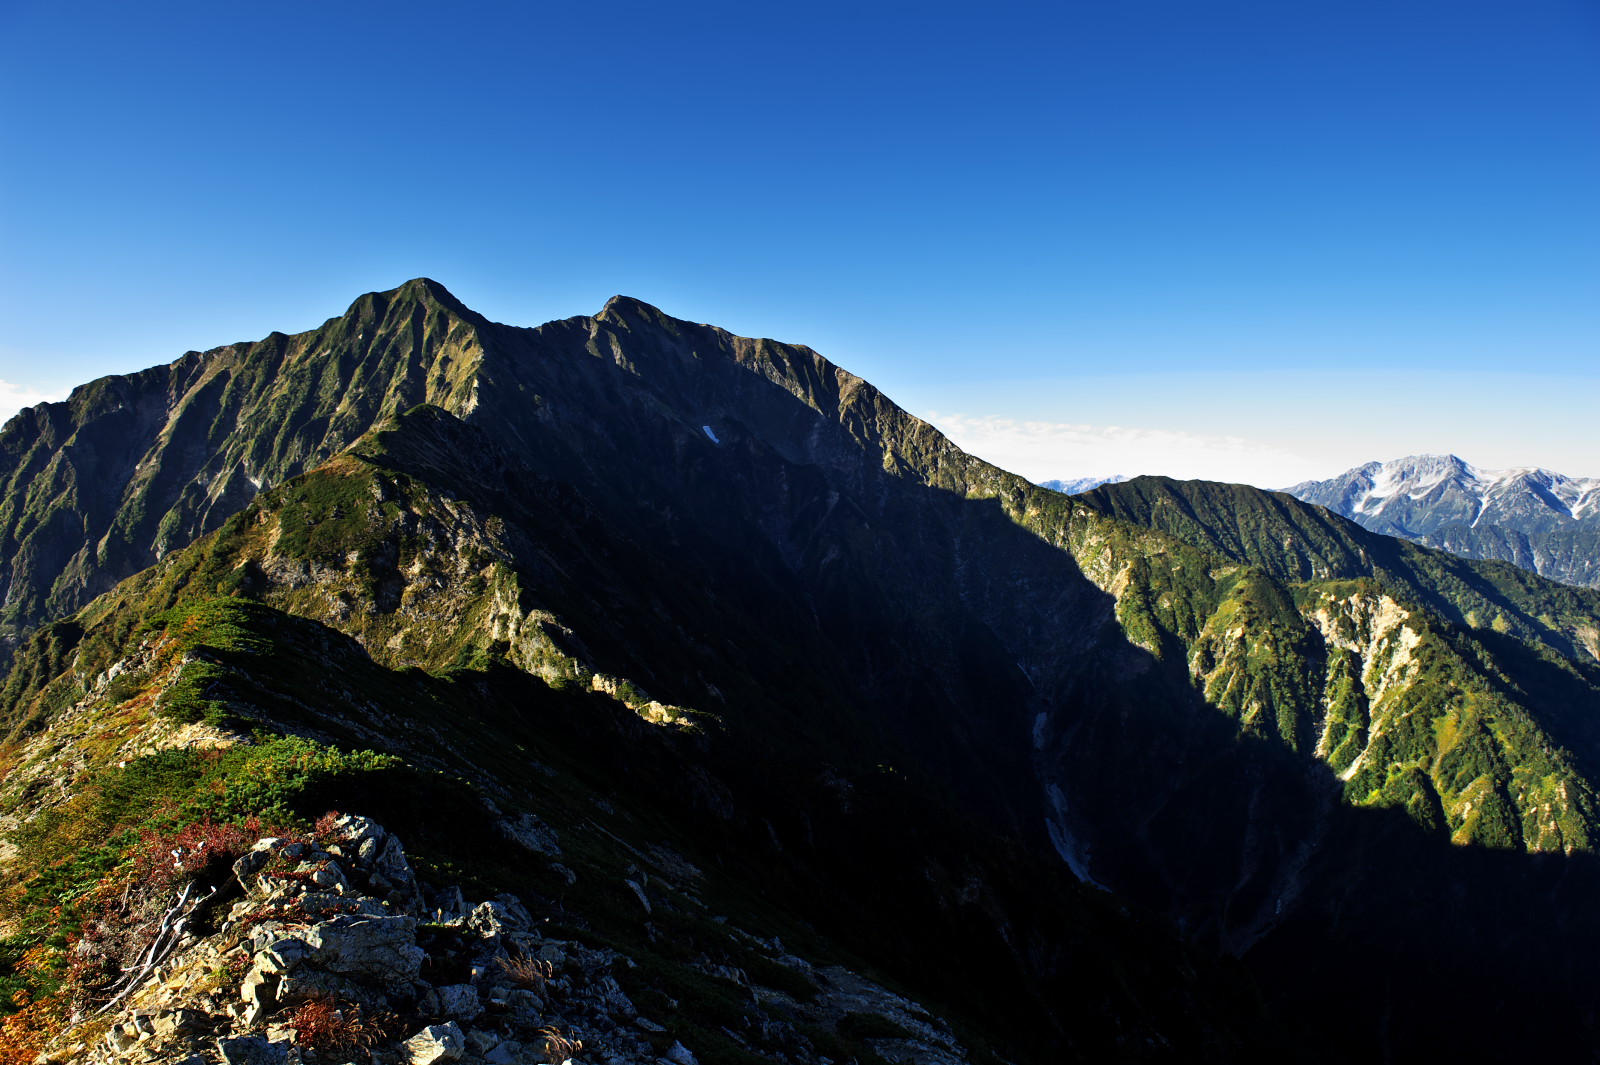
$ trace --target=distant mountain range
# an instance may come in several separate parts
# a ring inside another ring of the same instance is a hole
[[[1477,468],[1453,455],[1419,455],[1386,462],[1372,462],[1328,480],[1303,482],[1285,490],[1304,501],[1323,505],[1373,531],[1404,538],[1470,558],[1504,560],[1557,580],[1588,587],[1600,587],[1600,478],[1577,478],[1530,466],[1495,471]]]
[[[1086,492],[1106,484],[1117,484],[1129,480],[1128,476],[1120,473],[1107,476],[1093,476],[1062,480],[1056,479],[1038,482],[1040,487],[1070,495]]]

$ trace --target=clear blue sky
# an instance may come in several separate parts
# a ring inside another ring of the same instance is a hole
[[[1072,450],[1085,440],[1124,441],[1129,461],[1114,468],[1285,482],[1415,450],[1454,451],[1481,465],[1532,464],[1600,476],[1600,166],[1600,5],[1590,0],[1345,0],[1341,2],[1134,0],[1044,4],[753,3],[421,4],[343,0],[248,5],[9,1],[0,12],[0,376],[15,398],[173,359],[185,350],[315,326],[364,292],[431,275],[490,317],[523,325],[595,310],[617,291],[737,332],[809,343],[984,453],[1035,477],[1100,473],[1117,451]],[[1276,454],[1277,467],[1226,459]]]

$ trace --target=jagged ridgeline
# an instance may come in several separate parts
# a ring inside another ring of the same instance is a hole
[[[0,639],[7,645],[45,620],[71,613],[118,582],[222,523],[264,488],[281,483],[343,450],[385,417],[428,401],[460,413],[471,411],[479,354],[473,316],[436,286],[416,281],[394,292],[364,296],[344,315],[311,332],[186,354],[174,363],[127,376],[106,377],[76,389],[65,403],[47,403],[21,412],[0,431],[0,580]]]
[[[1492,1055],[1593,1046],[1600,937],[1596,874],[1600,595],[1377,536],[1288,497],[1232,486],[1141,479],[1069,499],[985,464],[807,348],[733,336],[618,297],[599,313],[525,330],[484,321],[431,281],[369,297],[312,333],[217,349],[23,413],[0,434],[6,623],[17,648],[6,688],[9,811],[34,820],[10,866],[14,955],[64,932],[49,892],[95,899],[133,858],[109,842],[174,830],[146,816],[312,819],[334,804],[400,831],[432,888],[471,875],[636,960],[650,1020],[703,1058],[938,1054],[933,1047],[762,996],[804,989],[710,926],[807,939],[811,961],[874,974],[968,1034],[938,1053],[1017,1060]],[[49,985],[35,953],[12,967],[30,994],[95,994]],[[562,856],[493,842],[537,822]],[[93,860],[44,876],[83,837],[102,841]],[[634,1045],[563,1014],[590,1048]],[[702,885],[657,856],[665,848],[701,872]]]
[[[1542,469],[1481,470],[1455,456],[1423,455],[1358,467],[1330,480],[1305,482],[1285,489],[1290,495],[1326,507],[1376,532],[1402,537],[1470,558],[1504,560],[1554,579],[1591,588],[1600,587],[1600,480],[1567,476]]]

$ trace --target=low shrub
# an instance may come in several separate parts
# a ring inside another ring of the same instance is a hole
[[[339,1001],[331,996],[321,996],[306,1001],[289,1012],[284,1023],[295,1032],[298,1047],[320,1054],[335,1057],[363,1051],[378,1042],[394,1037],[398,1029],[398,1018],[387,1011],[365,1011],[357,1004]]]

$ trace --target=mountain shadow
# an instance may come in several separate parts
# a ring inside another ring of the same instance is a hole
[[[429,282],[410,282],[312,333],[191,359],[193,380],[251,379],[251,406],[213,402],[152,371],[125,401],[171,408],[140,423],[151,462],[183,469],[172,411],[249,411],[221,437],[240,471],[272,457],[271,486],[227,515],[179,500],[161,518],[75,517],[84,527],[127,529],[159,562],[20,651],[6,690],[11,722],[39,731],[84,693],[73,686],[125,656],[137,619],[203,596],[249,600],[355,640],[377,669],[482,674],[488,715],[549,705],[504,734],[518,743],[581,723],[596,692],[646,723],[573,732],[596,745],[586,780],[614,760],[620,792],[670,815],[702,863],[715,853],[742,885],[770,883],[787,908],[913,985],[1014,1020],[1019,1047],[1121,1057],[1268,1053],[1280,1044],[1229,1026],[1263,1022],[1236,1000],[1216,1032],[1177,1019],[1200,1000],[1191,980],[1108,1000],[1117,1013],[1088,1036],[1079,1002],[1096,980],[1134,979],[1109,960],[1123,943],[1142,990],[1160,986],[1145,932],[1116,932],[1085,955],[1073,929],[1108,921],[1065,871],[1167,921],[1201,951],[1242,958],[1310,1060],[1420,1056],[1481,1060],[1594,1046],[1594,750],[1583,720],[1597,689],[1584,641],[1600,616],[1595,596],[1380,538],[1286,498],[1235,487],[1187,488],[1141,479],[1068,499],[981,462],[808,348],[737,337],[618,297],[600,313],[526,330],[485,322]],[[49,561],[25,549],[94,500],[140,499],[120,466],[92,491],[71,443],[120,423],[90,387],[0,433],[12,465],[4,511],[16,553],[17,625],[129,575],[139,553]],[[965,965],[1004,974],[998,999],[960,990]],[[458,705],[431,732],[458,747],[479,722]],[[76,494],[29,494],[44,472],[72,467]],[[352,410],[333,392],[361,369],[376,385]],[[241,712],[282,728],[284,712],[241,701]],[[368,723],[362,741],[417,748]],[[499,764],[487,776],[510,788],[519,771]],[[381,699],[352,717],[382,720]]]

